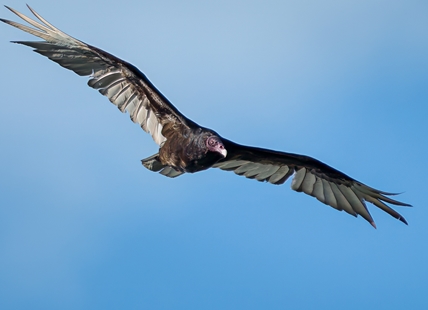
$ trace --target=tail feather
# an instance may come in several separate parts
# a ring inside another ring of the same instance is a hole
[[[141,161],[144,167],[152,171],[157,172],[168,177],[173,178],[179,176],[185,172],[178,171],[169,166],[164,165],[160,162],[158,156],[160,155],[157,153],[155,154],[142,160]]]

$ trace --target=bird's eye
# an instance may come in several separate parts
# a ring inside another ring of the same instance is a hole
[[[208,145],[211,146],[215,146],[217,142],[214,138],[210,137],[208,140]]]

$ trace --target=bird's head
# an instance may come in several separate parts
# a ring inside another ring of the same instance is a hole
[[[222,155],[224,159],[227,155],[227,151],[223,143],[219,137],[215,135],[211,135],[206,139],[205,143],[208,150],[212,152],[216,152]]]

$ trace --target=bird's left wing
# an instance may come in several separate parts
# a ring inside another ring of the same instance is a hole
[[[45,40],[46,41],[13,41],[13,42],[33,47],[35,51],[47,57],[62,66],[82,76],[91,76],[87,84],[104,95],[123,112],[128,111],[132,121],[139,124],[145,131],[149,133],[157,144],[161,145],[166,139],[161,132],[166,123],[172,128],[183,126],[191,126],[195,124],[183,115],[161,94],[142,72],[132,65],[100,49],[69,36],[52,25],[28,6],[30,10],[41,23],[34,20],[13,9],[6,6],[8,9],[35,28],[29,27],[9,20],[1,19],[1,21]]]
[[[385,192],[375,189],[355,180],[343,173],[311,157],[259,148],[240,145],[225,139],[222,140],[228,153],[226,158],[219,161],[213,167],[235,172],[236,174],[260,181],[266,181],[273,184],[283,184],[290,176],[294,175],[291,185],[292,189],[298,192],[303,192],[316,198],[320,201],[340,211],[344,210],[354,216],[360,215],[376,228],[365,202],[369,202],[406,224],[405,218],[384,203],[402,206],[409,206],[411,205],[386,197],[395,194]]]

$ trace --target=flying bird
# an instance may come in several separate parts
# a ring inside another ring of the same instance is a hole
[[[143,130],[150,134],[159,147],[158,153],[142,160],[142,164],[148,169],[172,178],[188,173],[194,173],[215,167],[227,171],[232,171],[241,176],[277,185],[282,184],[293,174],[291,188],[298,192],[303,192],[338,210],[346,212],[356,217],[361,216],[376,228],[374,221],[367,208],[366,202],[371,203],[407,225],[406,219],[384,203],[405,207],[410,205],[387,197],[396,194],[381,191],[366,185],[316,159],[307,156],[241,145],[224,138],[214,131],[201,126],[184,116],[148,79],[141,71],[131,64],[112,55],[107,52],[76,39],[68,35],[52,25],[30,7],[27,7],[39,21],[34,20],[13,9],[5,7],[35,28],[4,19],[0,19],[3,22],[40,38],[45,41],[11,41],[31,47],[38,53],[81,76],[89,76],[88,85],[107,97],[122,112],[128,112],[132,121],[140,125]]]

